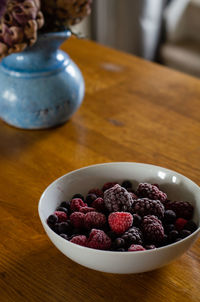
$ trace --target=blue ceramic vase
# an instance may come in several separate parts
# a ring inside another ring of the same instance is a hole
[[[42,129],[56,126],[67,121],[80,105],[84,96],[84,81],[81,73],[78,67],[69,57],[65,52],[59,50],[59,47],[71,34],[69,30],[64,32],[50,33],[40,35],[35,45],[20,53],[10,55],[3,59],[0,65],[0,118],[9,124],[24,129]]]

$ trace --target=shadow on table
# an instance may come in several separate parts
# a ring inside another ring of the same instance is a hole
[[[26,151],[26,148],[33,146],[37,141],[42,140],[43,140],[58,128],[55,128],[43,130],[25,130],[16,128],[8,125],[2,121],[0,121],[0,160],[2,160],[6,158],[12,159],[13,158],[17,160],[18,155],[21,155],[22,152]]]
[[[43,302],[50,301],[54,302],[75,301],[113,302],[130,301],[142,302],[153,301],[165,301],[165,291],[169,284],[170,266],[151,272],[139,274],[121,275],[101,273],[84,267],[75,263],[61,254],[44,239],[34,245],[32,239],[30,244],[32,252],[24,251],[24,256],[19,256],[12,257],[4,269],[0,274],[0,280],[5,281],[5,291],[2,295],[3,301],[12,301],[12,297],[22,302],[26,301],[39,301]],[[6,300],[8,293],[10,298]],[[12,291],[10,291],[9,287],[12,287]]]

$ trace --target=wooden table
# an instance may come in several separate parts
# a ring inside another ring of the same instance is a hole
[[[0,302],[24,302],[99,301],[168,301],[195,302],[200,301],[200,240],[195,243],[191,249],[178,260],[163,268],[152,272],[134,275],[115,275],[98,272],[85,268],[73,262],[59,252],[50,242],[44,232],[38,217],[37,208],[39,198],[46,186],[58,177],[74,169],[97,163],[116,161],[134,161],[159,165],[179,171],[200,185],[200,80],[191,77],[145,61],[133,56],[115,51],[87,41],[72,39],[62,46],[80,67],[85,78],[86,86],[86,97],[80,109],[65,125],[55,129],[43,131],[26,131],[18,130],[0,122],[0,250]]]

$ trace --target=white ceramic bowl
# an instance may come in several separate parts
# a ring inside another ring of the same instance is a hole
[[[61,177],[48,186],[42,195],[39,204],[39,215],[44,228],[48,236],[56,247],[64,254],[71,259],[80,264],[89,268],[104,272],[125,274],[128,273],[140,273],[156,269],[167,264],[181,255],[192,245],[197,238],[200,231],[200,226],[196,231],[186,238],[176,243],[153,250],[134,252],[123,252],[103,251],[79,246],[64,239],[52,231],[47,224],[46,221],[49,215],[52,214],[61,201],[68,200],[76,193],[80,193],[86,195],[89,189],[102,186],[105,182],[111,181],[121,182],[127,179],[131,180],[135,186],[141,182],[157,183],[163,191],[167,192],[169,199],[189,201],[194,205],[195,209],[194,219],[199,227],[200,221],[200,187],[190,180],[182,175],[170,170],[160,167],[152,165],[129,162],[112,163],[100,164],[82,168],[69,173]]]

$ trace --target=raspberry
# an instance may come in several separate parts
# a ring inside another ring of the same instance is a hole
[[[122,234],[123,233],[131,227],[133,222],[133,218],[131,214],[127,212],[114,212],[110,214],[108,218],[108,222],[111,229],[113,231],[118,234]]]
[[[102,190],[103,192],[107,190],[108,189],[109,189],[118,183],[114,182],[108,182],[103,185]]]
[[[88,194],[94,194],[98,197],[103,197],[103,193],[102,190],[98,189],[99,188],[96,188],[89,190]]]
[[[131,251],[129,252],[134,251],[142,251],[147,250],[141,245],[132,244],[128,249],[128,251]]]
[[[143,234],[146,240],[152,244],[154,244],[158,243],[162,241],[164,237],[164,230],[162,224],[162,223],[156,216],[152,215],[148,215],[143,218],[142,226],[143,230]]]
[[[122,187],[118,184],[115,185],[115,186],[109,189],[104,192],[104,199],[105,205],[109,212],[128,211],[131,209],[131,206],[133,202],[132,198],[130,194],[126,189]]]
[[[179,231],[182,230],[187,223],[188,221],[186,219],[182,218],[178,218],[175,222],[175,229]]]
[[[80,212],[73,212],[70,216],[70,220],[72,225],[76,228],[80,228],[80,229],[84,227],[84,224],[85,214]]]
[[[146,197],[153,200],[160,200],[161,202],[165,202],[167,198],[167,194],[159,190],[160,189],[156,186],[158,185],[154,185],[147,183],[140,183],[136,191],[136,195],[137,195],[142,198],[145,197]]]
[[[81,207],[83,207],[87,206],[87,204],[83,202],[83,200],[79,198],[74,198],[76,199],[72,199],[71,202],[70,207],[73,212],[79,211]]]
[[[136,227],[133,227],[131,228],[122,235],[122,239],[124,239],[126,246],[130,246],[132,244],[137,244],[141,245],[143,242],[142,233],[140,229]]]
[[[67,221],[67,214],[64,212],[60,211],[56,211],[55,210],[54,215],[56,215],[58,219],[58,222],[63,222]]]
[[[85,206],[87,207],[82,207],[80,208],[80,212],[86,214],[86,213],[95,211],[96,210],[92,207],[89,207]]]
[[[87,246],[87,237],[83,235],[77,235],[79,236],[74,236],[70,241],[70,242],[83,246]]]
[[[100,197],[98,198],[93,201],[91,206],[97,210],[99,212],[104,212],[106,211],[105,204],[103,198]]]
[[[106,218],[104,214],[95,212],[88,212],[85,216],[84,220],[84,224],[87,229],[98,228],[98,229],[104,227],[104,226],[106,223]]]
[[[189,220],[192,218],[194,209],[192,205],[188,202],[181,201],[177,201],[171,202],[173,201],[169,201],[165,203],[165,209],[168,210],[173,210],[176,214],[177,218],[181,217],[182,218]]]
[[[143,198],[139,199],[133,200],[132,211],[142,216],[150,215],[154,215],[158,217],[159,218],[163,218],[164,214],[164,209],[165,211],[163,204],[158,200],[152,200],[148,198]]]
[[[91,248],[103,250],[107,250],[110,249],[111,245],[111,239],[106,235],[104,231],[96,229],[92,229],[90,233],[88,241],[87,246]]]

